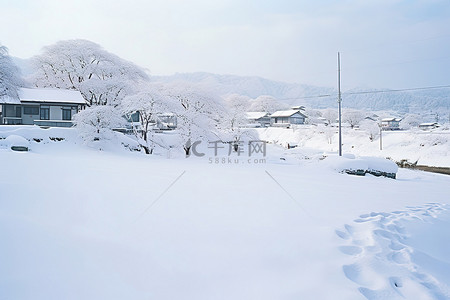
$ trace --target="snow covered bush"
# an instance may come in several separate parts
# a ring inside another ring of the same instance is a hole
[[[77,39],[73,40],[60,41],[50,46],[44,47],[43,52],[39,55],[32,58],[34,73],[29,80],[37,87],[46,87],[61,88],[79,90],[90,105],[101,105],[110,104],[117,105],[121,100],[137,82],[148,80],[148,77],[144,70],[134,64],[106,51],[99,45],[86,40]]]
[[[78,113],[74,117],[74,123],[79,132],[79,136],[87,143],[102,140],[108,140],[114,138],[114,134],[113,129],[122,127],[126,121],[122,116],[120,110],[108,105],[109,106],[96,106],[88,108]]]

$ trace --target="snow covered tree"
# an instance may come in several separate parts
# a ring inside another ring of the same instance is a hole
[[[71,89],[77,90],[81,92],[83,96],[90,105],[118,105],[120,101],[129,91],[134,84],[143,80],[148,80],[148,77],[144,70],[134,64],[106,51],[99,45],[89,41],[77,39],[73,40],[60,41],[53,45],[44,47],[41,54],[32,58],[32,62],[35,72],[30,78],[32,83],[38,87],[47,87]]]
[[[177,130],[180,135],[181,143],[186,155],[189,157],[193,142],[205,140],[211,137],[217,138],[218,123],[224,111],[221,98],[214,94],[194,86],[178,82],[174,84],[164,86],[162,93],[173,99],[178,103],[177,108],[174,112],[177,117]]]
[[[328,108],[324,110],[322,114],[322,117],[325,118],[328,123],[328,124],[332,124],[336,122],[336,120],[338,117],[338,109]]]
[[[328,143],[329,144],[331,145],[333,141],[333,138],[336,133],[336,128],[334,128],[331,126],[327,126],[324,130],[325,135]]]
[[[408,130],[414,127],[418,127],[423,121],[423,120],[422,116],[415,114],[406,114],[402,119],[400,122],[400,128]]]
[[[363,111],[354,109],[347,109],[343,111],[342,116],[343,121],[348,123],[351,127],[352,129],[360,123],[365,117],[365,115]]]
[[[140,128],[133,127],[134,133],[140,145],[144,150],[146,154],[152,154],[155,146],[153,125],[158,119],[158,114],[173,112],[177,109],[177,104],[173,99],[163,95],[155,87],[143,87],[140,92],[134,95],[128,96],[123,99],[121,107],[124,115],[130,117],[135,112],[139,113],[139,118]]]
[[[264,96],[260,96],[255,99],[250,101],[250,104],[249,111],[256,112],[265,112],[272,113],[278,110],[286,109],[289,107],[288,106],[280,102],[275,98],[271,96],[262,95]]]
[[[374,141],[379,134],[380,130],[380,124],[378,124],[378,122],[372,120],[366,119],[365,119],[360,122],[360,129],[368,133],[370,141]]]
[[[17,89],[24,84],[21,77],[19,68],[16,66],[10,56],[9,56],[7,48],[4,46],[0,46],[0,98],[5,97],[18,98]]]
[[[320,111],[315,109],[308,108],[303,111],[300,111],[308,117],[305,121],[306,124],[311,124],[316,125],[320,123],[321,123],[319,118],[323,116],[322,115]]]
[[[225,96],[225,99],[224,99],[226,111],[222,114],[221,125],[223,140],[227,142],[232,143],[234,151],[237,151],[240,143],[243,136],[244,136],[249,132],[244,127],[248,122],[246,114],[248,110],[249,106],[249,97],[235,94]]]
[[[93,106],[77,113],[74,117],[74,123],[79,132],[80,137],[86,142],[89,142],[107,139],[111,139],[113,136],[113,128],[119,128],[123,126],[126,121],[122,116],[119,110],[111,106]]]

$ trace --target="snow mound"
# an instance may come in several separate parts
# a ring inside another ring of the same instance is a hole
[[[333,155],[334,156],[328,156],[324,161],[326,165],[330,168],[339,172],[344,172],[349,174],[358,175],[364,175],[367,173],[372,174],[377,176],[381,176],[394,177],[398,170],[398,166],[394,162],[387,159],[375,157],[365,157],[353,158],[350,156],[345,157]]]
[[[30,144],[28,140],[21,136],[15,135],[11,135],[7,137],[3,141],[2,145],[7,147],[6,148],[19,151],[28,151],[29,145]]]

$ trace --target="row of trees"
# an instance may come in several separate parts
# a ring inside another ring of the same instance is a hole
[[[124,126],[124,117],[136,111],[140,113],[141,128],[135,128],[135,133],[141,146],[146,153],[151,154],[155,146],[152,125],[160,114],[169,112],[174,113],[177,118],[177,126],[180,138],[180,144],[189,155],[191,148],[189,141],[201,140],[211,138],[228,140],[230,131],[235,139],[239,139],[240,133],[234,133],[238,127],[232,119],[235,118],[222,98],[211,93],[185,84],[174,84],[158,85],[151,82],[146,70],[107,51],[97,44],[84,40],[67,40],[43,48],[43,52],[31,59],[33,73],[26,78],[26,83],[22,80],[18,69],[9,56],[5,47],[0,47],[0,96],[18,97],[17,88],[27,85],[42,88],[60,88],[80,91],[89,106],[86,110],[79,112],[75,117],[75,124],[79,128],[82,138],[89,141],[112,137],[112,129]]]
[[[259,111],[271,113],[288,107],[270,96],[261,96],[255,99],[240,95],[231,95],[220,97],[210,92],[185,84],[156,84],[151,82],[146,70],[107,51],[97,44],[86,40],[67,40],[43,48],[42,53],[31,59],[33,72],[25,81],[21,78],[19,70],[14,64],[5,47],[0,47],[0,97],[17,97],[17,88],[28,84],[35,87],[79,90],[90,107],[76,115],[75,123],[86,141],[107,137],[112,134],[111,129],[123,126],[124,116],[136,111],[140,113],[141,130],[134,130],[139,142],[146,153],[151,154],[155,146],[155,141],[151,127],[161,113],[171,112],[176,116],[181,145],[186,153],[190,153],[190,141],[209,139],[220,140],[237,144],[249,133],[243,127],[247,122],[245,111]],[[373,126],[364,121],[366,114],[362,111],[348,109],[344,111],[343,120],[353,127],[361,124],[371,132]],[[315,123],[319,118],[326,119],[328,123],[334,123],[337,117],[336,109],[328,109],[323,111],[313,110],[306,110],[309,123]],[[406,118],[411,126],[420,118]]]

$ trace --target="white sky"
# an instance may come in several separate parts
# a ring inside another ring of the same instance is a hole
[[[79,38],[91,40],[101,45],[107,50],[147,68],[154,75],[168,75],[177,72],[189,72],[202,71],[221,74],[254,75],[276,80],[327,86],[336,86],[336,52],[342,51],[342,82],[344,90],[355,86],[401,88],[450,84],[450,1],[446,0],[262,0],[195,0],[191,1],[171,0],[86,0],[68,1],[46,0],[0,0],[0,43],[8,47],[11,55],[26,58],[38,54],[42,47],[60,40]]]

